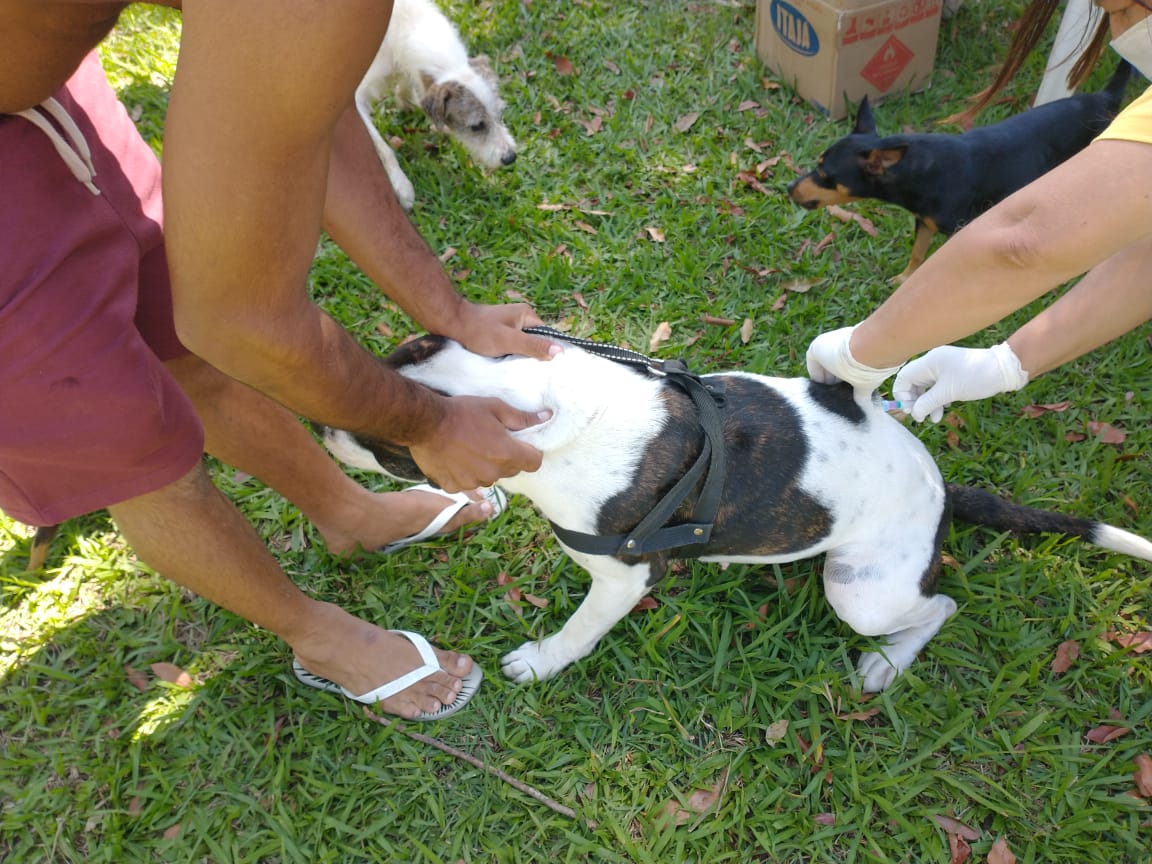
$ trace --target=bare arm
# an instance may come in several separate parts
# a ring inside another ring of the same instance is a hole
[[[1121,336],[1152,317],[1152,282],[1148,279],[1152,269],[1152,238],[1146,237],[1117,253],[1096,267],[1055,303],[1021,327],[1007,341],[1032,379]]]
[[[921,266],[891,297],[853,331],[851,353],[862,364],[878,368],[895,366],[921,351],[965,337],[998,320],[1146,236],[1152,221],[1152,146],[1134,142],[1105,140],[1096,142],[1048,174],[1018,192],[958,232]],[[1048,333],[1051,339],[1077,339],[1074,326],[1063,333]]]
[[[520,333],[522,327],[542,323],[528,304],[487,306],[471,303],[460,296],[442,266],[415,229],[398,202],[357,110],[351,104],[339,119],[335,132],[324,213],[324,228],[379,288],[427,331],[450,336],[476,352],[492,356],[513,353],[547,359],[552,345],[546,340]]]
[[[186,0],[179,63],[167,121],[164,180],[166,233],[178,330],[188,347],[227,373],[312,419],[411,446],[418,462],[446,488],[465,488],[539,465],[539,453],[507,436],[506,428],[521,428],[535,419],[494,400],[446,400],[386,370],[310,300],[305,283],[321,225],[334,129],[382,38],[390,7],[388,0],[342,0],[337,5],[317,0]]]

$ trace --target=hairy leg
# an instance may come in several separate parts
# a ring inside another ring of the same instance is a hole
[[[108,508],[122,533],[143,560],[166,577],[286,640],[306,669],[340,684],[355,693],[364,693],[422,664],[414,647],[407,640],[357,618],[334,605],[310,599],[288,579],[244,517],[212,484],[203,467],[199,465],[173,484]],[[410,718],[452,702],[461,687],[461,679],[474,665],[469,657],[451,652],[436,651],[443,670],[386,700],[381,707],[387,712]]]
[[[291,501],[317,528],[330,550],[341,555],[359,548],[371,550],[421,530],[447,503],[443,496],[421,492],[375,494],[349,478],[315,440],[302,423],[284,407],[242,383],[228,377],[195,355],[186,355],[166,363],[196,407],[205,428],[207,451],[221,460],[256,477]],[[491,504],[479,501],[462,509],[447,525],[448,531],[492,516]]]

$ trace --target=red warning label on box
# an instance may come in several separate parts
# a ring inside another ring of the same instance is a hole
[[[861,70],[861,77],[882,92],[886,92],[897,79],[914,56],[914,52],[894,36],[890,36]]]

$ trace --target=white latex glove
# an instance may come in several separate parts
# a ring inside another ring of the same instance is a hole
[[[849,383],[856,389],[870,393],[888,378],[899,370],[899,366],[883,369],[877,369],[859,363],[852,355],[849,348],[850,339],[855,326],[824,333],[816,337],[809,346],[806,356],[807,369],[811,378],[818,383],[830,384],[842,381]]]
[[[1029,382],[1029,375],[1009,345],[1006,341],[988,349],[972,349],[949,346],[938,347],[905,365],[896,377],[893,388],[893,397],[906,405],[911,404],[911,417],[918,422],[930,417],[932,422],[940,422],[945,407],[956,401],[972,401],[1023,388]]]

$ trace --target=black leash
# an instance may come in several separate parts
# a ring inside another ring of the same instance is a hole
[[[647,553],[677,549],[689,556],[709,542],[722,496],[726,467],[723,427],[724,386],[721,380],[715,379],[706,383],[698,376],[690,372],[685,362],[679,359],[660,361],[632,350],[567,335],[548,327],[525,327],[523,332],[565,341],[598,356],[661,375],[687,392],[696,406],[705,438],[701,452],[693,464],[646,516],[627,534],[599,535],[573,531],[551,522],[552,528],[564,545],[588,554],[622,556],[638,556]],[[666,525],[703,476],[705,482],[688,522],[670,526]]]

